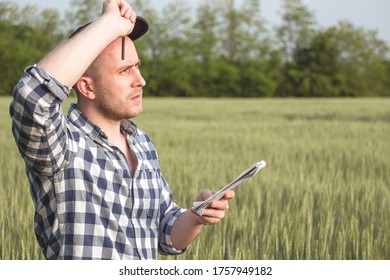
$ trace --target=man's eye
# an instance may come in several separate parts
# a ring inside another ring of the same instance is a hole
[[[126,74],[131,72],[133,70],[131,69],[139,70],[139,69],[141,65],[140,61],[139,63],[138,63],[126,68],[127,69],[123,69],[123,70],[119,72],[122,74]]]

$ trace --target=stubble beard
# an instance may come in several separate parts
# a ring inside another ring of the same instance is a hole
[[[97,102],[97,108],[102,115],[106,118],[113,120],[120,121],[124,119],[129,119],[138,116],[142,111],[142,104],[140,105],[141,109],[139,113],[132,112],[130,96],[126,97],[127,98],[121,99],[115,98],[115,94],[114,94],[109,90],[103,86],[100,85],[98,88],[99,95]]]

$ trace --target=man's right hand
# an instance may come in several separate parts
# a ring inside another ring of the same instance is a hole
[[[136,13],[126,1],[122,0],[106,0],[103,5],[103,15],[106,15],[110,17],[110,20],[118,20],[118,30],[119,32],[118,37],[127,35],[131,33],[134,27],[136,20]]]
[[[136,19],[136,14],[127,2],[123,0],[106,0],[103,5],[103,12],[101,16],[70,39],[59,45],[42,59],[37,64],[49,73],[64,85],[72,87],[85,72],[90,65],[107,46],[115,40],[131,33],[134,27]]]

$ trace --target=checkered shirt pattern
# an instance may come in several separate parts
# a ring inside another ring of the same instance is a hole
[[[133,177],[124,154],[115,146],[109,143],[107,137],[103,131],[87,119],[73,104],[70,108],[67,119],[62,113],[61,104],[68,96],[70,88],[62,85],[36,64],[26,69],[25,74],[16,86],[10,109],[12,120],[12,131],[21,154],[24,160],[32,198],[35,206],[34,225],[37,239],[46,259],[157,259],[157,252],[164,254],[180,254],[186,250],[176,250],[169,239],[174,220],[186,209],[179,208],[173,201],[171,190],[161,174],[156,150],[149,137],[130,120],[122,120],[121,129],[127,133],[128,142],[138,158],[138,166]]]

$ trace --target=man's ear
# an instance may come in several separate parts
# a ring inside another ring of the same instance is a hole
[[[79,93],[85,97],[86,98],[92,100],[94,100],[96,96],[94,92],[94,84],[92,78],[84,75],[77,81],[76,85],[75,85]]]

